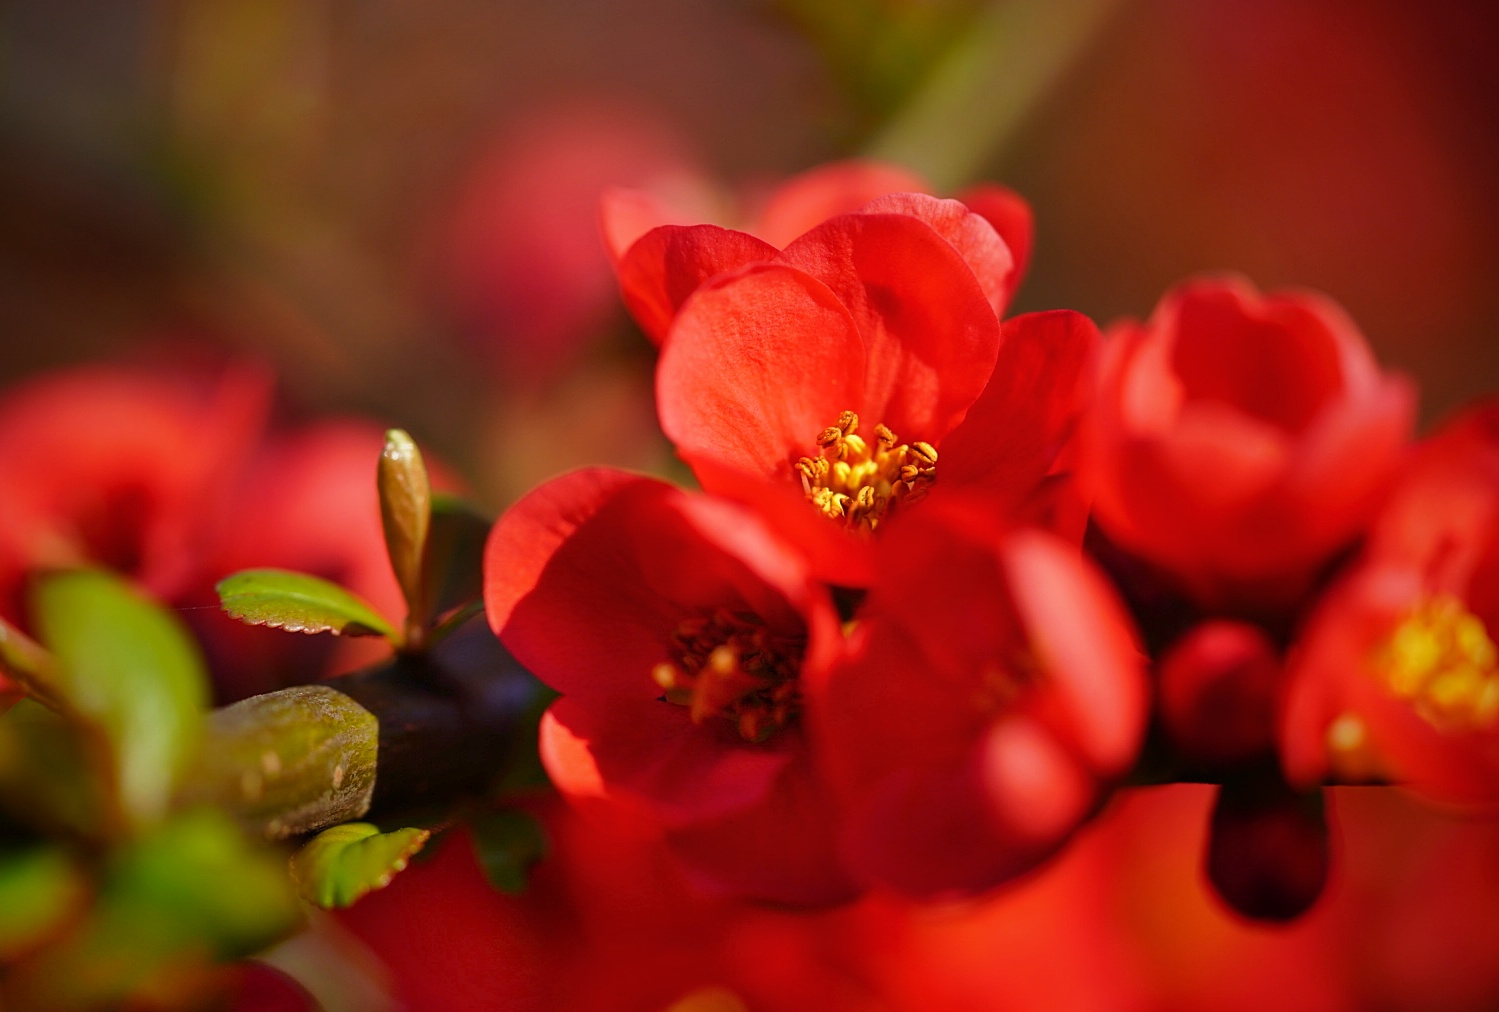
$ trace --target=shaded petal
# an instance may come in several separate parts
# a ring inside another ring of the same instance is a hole
[[[925,222],[952,245],[968,264],[997,317],[1005,311],[1016,262],[1007,245],[988,221],[957,200],[940,199],[921,193],[892,193],[873,200],[858,210],[862,213],[871,214],[889,213],[909,215]]]
[[[873,540],[850,533],[824,516],[810,503],[790,467],[768,479],[758,479],[723,465],[714,456],[698,456],[684,453],[683,457],[704,489],[745,505],[785,543],[794,546],[810,572],[824,582],[836,586],[865,587],[874,579]]]
[[[659,700],[623,700],[605,712],[565,696],[549,707],[540,727],[539,751],[550,778],[562,793],[579,798],[603,798],[645,811],[664,825],[679,827],[737,812],[761,803],[800,747],[796,735],[784,735],[755,746],[741,741],[727,720],[694,725],[685,707]]]
[[[1007,579],[1030,641],[1041,658],[1043,670],[1064,705],[1075,746],[1103,774],[1121,774],[1136,757],[1145,725],[1149,700],[1142,653],[1136,643],[1125,609],[1113,588],[1075,547],[1039,530],[1019,530],[1010,535],[1003,548]]]
[[[834,217],[791,244],[781,253],[781,261],[802,269],[825,283],[852,315],[866,350],[862,401],[855,408],[868,423],[883,422],[904,439],[937,442],[956,425],[981,391],[994,365],[1000,340],[998,320],[964,256],[928,224],[907,214],[859,214]]]
[[[988,813],[1006,836],[1043,848],[1054,846],[1087,816],[1100,790],[1092,772],[1038,719],[1019,712],[995,722],[987,730],[979,746],[980,777]]]
[[[770,260],[776,255],[776,248],[747,233],[706,225],[683,226],[669,225],[652,229],[632,245],[616,265],[623,301],[641,328],[659,345],[664,341],[676,313],[688,297],[707,279],[752,262]]]
[[[657,397],[662,429],[690,463],[697,460],[717,461],[722,467],[764,479],[795,483],[795,459],[816,450],[816,436],[859,400],[866,353],[849,313],[826,286],[799,270],[779,265],[754,265],[705,285],[684,305],[657,367]]]
[[[1029,497],[1051,468],[1064,444],[1070,439],[1091,388],[1089,368],[1100,341],[1096,326],[1086,317],[1067,310],[1021,315],[1003,323],[1002,342],[992,376],[960,426],[951,432],[940,447],[941,479],[1000,499],[1005,510],[1012,509]]]
[[[705,892],[745,896],[763,901],[799,905],[825,905],[851,899],[858,891],[845,869],[837,843],[838,821],[835,808],[812,764],[807,748],[796,750],[761,802],[711,821],[704,821],[667,832],[667,842]]]
[[[992,183],[984,183],[968,189],[958,194],[958,198],[972,211],[987,220],[1004,241],[1013,258],[1014,266],[1006,282],[1005,300],[1007,304],[1024,278],[1030,262],[1034,233],[1034,218],[1028,203],[1012,190]]]

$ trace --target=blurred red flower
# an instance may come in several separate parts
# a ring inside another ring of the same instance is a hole
[[[1493,637],[1499,626],[1499,403],[1490,403],[1468,413],[1421,447],[1376,521],[1356,566],[1326,595],[1309,624],[1292,667],[1281,729],[1284,764],[1293,781],[1310,784],[1326,777],[1348,780],[1388,778],[1444,802],[1499,803],[1499,663]]]
[[[201,576],[203,562],[222,537],[242,458],[260,437],[269,400],[269,378],[254,369],[212,374],[91,366],[45,375],[9,391],[0,403],[0,472],[6,476],[6,493],[0,497],[0,612],[13,621],[22,621],[22,598],[26,576],[41,569],[90,564],[111,567],[163,600],[182,594]]]
[[[832,853],[832,820],[801,729],[802,683],[807,670],[826,664],[840,639],[832,604],[797,556],[737,506],[681,491],[654,479],[594,468],[566,475],[530,493],[496,522],[485,552],[485,599],[491,627],[519,661],[562,694],[542,720],[540,750],[547,771],[561,792],[582,805],[599,798],[644,814],[663,827],[673,848],[714,888],[788,902],[827,902],[848,896],[849,887]]]
[[[879,575],[859,613],[847,655],[808,694],[812,724],[845,818],[845,853],[856,875],[916,896],[971,893],[1024,873],[1061,847],[1100,803],[1109,783],[1132,765],[1144,733],[1149,692],[1130,620],[1110,587],[1073,546],[1037,529],[1019,529],[997,534],[967,510],[935,507],[896,524],[877,548]]]
[[[203,642],[220,703],[355,667],[390,653],[383,641],[291,636],[279,629],[246,626],[220,613],[214,583],[238,569],[275,566],[305,571],[345,584],[390,615],[399,615],[404,602],[384,554],[374,474],[384,440],[382,428],[357,420],[329,420],[285,432],[267,429],[273,391],[269,374],[246,365],[207,371],[90,365],[39,377],[0,399],[0,469],[7,477],[6,495],[0,498],[0,616],[25,626],[24,593],[29,575],[49,568],[98,564],[127,576],[161,601],[181,608]],[[431,464],[436,487],[454,487],[443,465]]]
[[[1329,300],[1311,293],[1258,294],[1245,280],[1229,276],[1192,279],[1167,294],[1146,323],[1123,322],[1108,331],[1098,397],[1084,424],[1079,474],[1101,527],[1115,542],[1174,573],[1203,604],[1274,606],[1296,599],[1332,554],[1355,540],[1398,462],[1411,426],[1414,392],[1405,379],[1380,373],[1355,325]]]

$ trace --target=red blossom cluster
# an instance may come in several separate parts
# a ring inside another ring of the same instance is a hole
[[[370,547],[380,545],[380,513],[369,492],[371,463],[383,443],[382,429],[367,421],[325,420],[306,426],[272,426],[272,380],[262,368],[88,366],[40,377],[9,391],[0,406],[0,472],[7,476],[6,494],[0,498],[0,620],[27,626],[26,589],[35,575],[64,566],[104,566],[129,578],[154,598],[179,609],[200,637],[213,667],[216,694],[223,703],[348,668],[383,656],[378,643],[293,637],[233,621],[220,611],[213,584],[236,569],[284,565],[345,582],[380,606],[394,608],[401,598],[386,561]]]
[[[1262,294],[1238,276],[1196,277],[1168,293],[1148,320],[1098,328],[1069,310],[1005,317],[1031,248],[1030,216],[1020,198],[994,187],[939,200],[897,169],[839,164],[791,181],[744,230],[678,223],[646,194],[611,194],[603,217],[626,304],[660,349],[655,385],[660,423],[702,491],[599,468],[564,475],[524,497],[495,525],[485,554],[490,625],[520,661],[562,694],[541,724],[541,756],[554,783],[583,812],[628,812],[656,828],[698,884],[730,895],[816,905],[886,888],[918,899],[972,895],[1017,877],[1061,850],[1125,781],[1218,783],[1206,867],[1224,898],[1249,915],[1280,919],[1303,912],[1322,889],[1330,856],[1320,788],[1329,783],[1398,782],[1436,799],[1488,804],[1499,798],[1499,667],[1490,633],[1499,623],[1499,413],[1479,410],[1412,450],[1414,394],[1408,381],[1379,370],[1357,328],[1330,299],[1304,292]]]

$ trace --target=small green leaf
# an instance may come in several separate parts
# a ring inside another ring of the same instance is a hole
[[[523,892],[526,887],[529,869],[548,853],[549,843],[539,822],[528,813],[516,808],[482,814],[470,821],[476,855],[489,883],[499,891],[513,895]]]
[[[419,449],[407,433],[398,428],[387,432],[377,471],[377,485],[384,533],[389,559],[408,606],[408,635],[424,627],[429,617],[430,599],[427,592],[428,542],[432,497],[428,473]]]
[[[328,685],[303,685],[249,698],[212,712],[206,720],[202,753],[183,784],[179,801],[210,803],[235,815],[246,827],[273,840],[312,831],[364,816],[374,792],[379,731],[379,719],[353,699]]]
[[[44,938],[80,908],[87,891],[82,875],[59,849],[36,848],[20,853],[0,854],[0,962],[9,961]]]
[[[422,848],[431,834],[427,829],[407,828],[383,834],[370,823],[347,823],[324,831],[304,846],[291,860],[292,878],[305,899],[324,909],[349,906],[367,893],[385,887],[397,872],[403,871],[412,856]]]
[[[308,574],[269,568],[241,571],[223,579],[216,586],[223,609],[232,616],[249,624],[270,626],[296,632],[312,633],[329,632],[340,635],[382,635],[394,641],[398,636],[387,620],[358,595],[333,583]]]
[[[179,771],[196,749],[201,713],[208,699],[207,677],[198,648],[178,618],[137,592],[117,576],[100,571],[82,570],[54,574],[37,585],[31,604],[40,639],[56,656],[58,689],[69,709],[101,732],[108,745],[112,778],[120,810],[130,824],[140,826],[163,816]]]

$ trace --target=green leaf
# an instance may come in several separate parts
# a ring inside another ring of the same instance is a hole
[[[0,962],[10,961],[23,951],[34,946],[55,930],[81,907],[87,892],[83,877],[60,850],[36,848],[24,852],[0,854]]]
[[[210,803],[235,815],[247,827],[273,840],[308,832],[364,816],[374,792],[379,732],[379,719],[352,698],[328,685],[303,685],[252,697],[212,712],[206,720],[202,753],[181,788],[180,801]]]
[[[312,575],[284,570],[266,568],[241,571],[221,580],[216,587],[223,609],[232,616],[249,624],[270,626],[303,633],[331,632],[338,635],[381,635],[394,641],[398,638],[395,630],[369,603],[349,590]]]
[[[986,163],[1005,150],[1070,69],[1085,56],[1113,13],[1124,5],[1118,0],[1052,0],[1046,3],[990,3],[983,6],[958,39],[953,42],[862,152],[865,157],[906,165],[927,178],[937,192],[949,192],[973,181]]]
[[[389,559],[408,606],[408,636],[424,628],[429,617],[430,602],[427,589],[428,534],[431,522],[431,490],[428,474],[420,451],[409,435],[399,428],[387,432],[377,471],[377,484],[383,528]]]
[[[90,754],[90,745],[97,745],[100,736],[80,724],[40,705],[36,700],[24,699],[0,716],[0,809],[49,836],[99,838],[115,810],[114,799]]]
[[[526,887],[530,868],[548,853],[549,842],[539,822],[528,813],[516,808],[482,814],[470,821],[476,855],[489,883],[498,890],[512,895],[521,893]]]
[[[406,867],[411,857],[422,848],[430,836],[428,829],[407,828],[385,833],[370,823],[347,823],[324,831],[303,847],[293,858],[291,864],[292,877],[303,897],[323,909],[348,906],[369,892],[385,887],[396,874]]]
[[[201,713],[208,699],[206,673],[197,647],[178,618],[137,592],[119,577],[100,571],[82,570],[54,574],[38,584],[31,601],[39,637],[56,657],[58,689],[69,709],[95,727],[106,741],[111,777],[121,812],[130,825],[141,826],[163,816],[180,770],[196,749]]]
[[[226,816],[205,808],[177,816],[113,854],[105,868],[98,898],[83,922],[67,938],[21,966],[7,981],[7,998],[17,994],[17,1008],[117,1008],[146,993],[170,993],[175,979],[193,979],[207,962],[243,958],[288,935],[299,922],[301,913],[280,853],[251,842]]]

